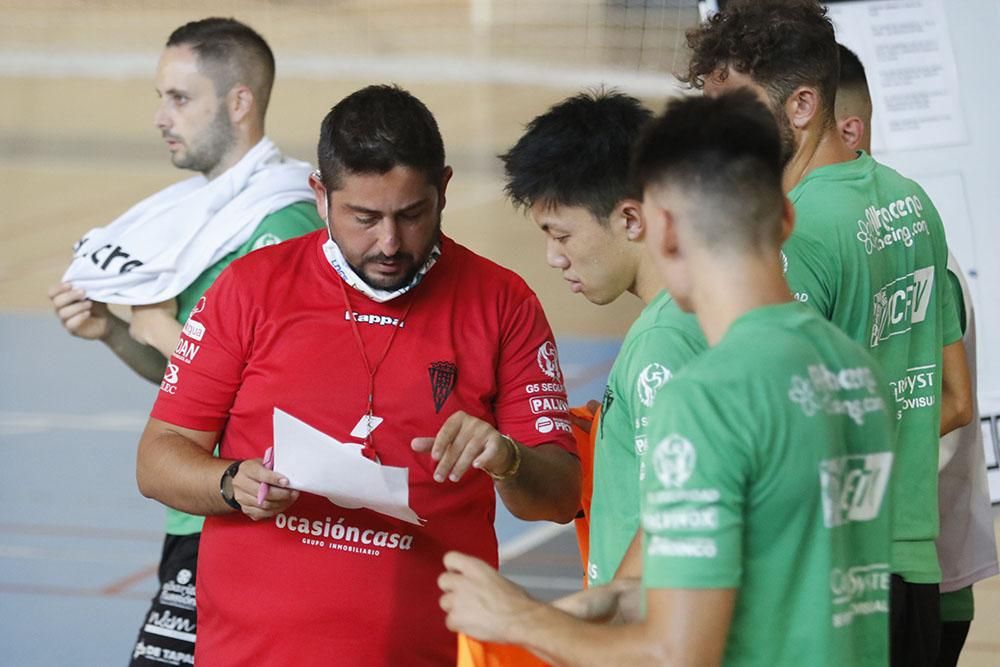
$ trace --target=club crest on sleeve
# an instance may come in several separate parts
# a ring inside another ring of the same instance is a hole
[[[694,472],[696,461],[696,453],[692,444],[685,438],[677,434],[672,434],[658,443],[654,449],[652,457],[653,467],[659,481],[667,488],[674,488],[683,486]]]
[[[562,374],[559,363],[557,349],[555,345],[552,341],[546,341],[539,347],[536,358],[539,367],[544,374],[556,382],[562,382]]]
[[[652,407],[658,390],[671,379],[672,375],[671,371],[667,367],[655,362],[646,366],[639,375],[637,382],[637,394],[640,401],[645,407]]]
[[[256,250],[261,248],[278,244],[282,242],[282,239],[273,233],[268,232],[259,237],[253,244],[251,250]]]

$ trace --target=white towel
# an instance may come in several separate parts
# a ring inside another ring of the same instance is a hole
[[[89,299],[106,303],[137,305],[156,303],[174,297],[189,285],[207,268],[246,242],[264,217],[296,202],[312,200],[313,194],[307,183],[311,167],[308,163],[284,157],[269,139],[264,138],[235,165],[211,181],[200,175],[175,184],[138,203],[106,227],[92,229],[74,246],[74,258],[62,279],[85,291]]]

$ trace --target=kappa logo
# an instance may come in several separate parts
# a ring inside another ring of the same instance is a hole
[[[663,365],[654,362],[645,367],[639,375],[637,382],[637,392],[640,402],[647,407],[652,407],[658,390],[671,379],[672,375],[671,371]]]
[[[660,482],[668,489],[683,486],[694,472],[696,461],[696,452],[690,441],[678,434],[672,434],[661,441],[656,446],[653,452],[652,459],[654,470]]]
[[[205,296],[202,296],[190,312],[189,317],[193,316],[203,311],[205,308],[207,301]]]
[[[787,274],[789,263],[788,257],[783,251],[780,251],[780,256],[782,267],[783,274]]]
[[[457,380],[457,367],[454,363],[446,361],[440,361],[438,362],[433,362],[428,368],[430,379],[433,400],[435,407],[435,412],[439,413],[454,387]]]
[[[396,326],[403,329],[405,322],[401,319],[388,316],[373,314],[366,314],[345,310],[344,319],[349,321],[353,318],[357,323],[364,323],[375,326]]]
[[[551,341],[545,341],[539,348],[536,357],[539,367],[545,375],[558,382],[562,382],[562,374],[559,363],[557,350],[555,344]]]
[[[187,585],[192,580],[193,576],[192,571],[186,568],[184,568],[177,572],[176,580],[179,584],[183,585]]]

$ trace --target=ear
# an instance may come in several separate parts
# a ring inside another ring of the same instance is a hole
[[[674,258],[678,255],[680,250],[679,246],[677,222],[672,212],[658,204],[643,208],[648,217],[644,217],[644,224],[648,227],[654,227],[662,233],[658,234],[651,233],[645,235],[647,249],[657,258]]]
[[[780,231],[779,245],[783,245],[785,241],[789,238],[794,228],[796,213],[793,205],[787,197],[783,195],[783,207]]]
[[[645,226],[642,214],[642,203],[637,200],[628,198],[621,201],[616,207],[613,217],[619,219],[624,223],[626,236],[629,241],[638,242],[642,242],[645,235]]]
[[[322,220],[328,224],[328,196],[327,191],[320,178],[319,171],[315,170],[309,175],[308,182],[310,187],[314,193],[317,212]]]
[[[848,116],[837,121],[837,125],[839,133],[843,140],[845,145],[852,150],[858,150],[861,146],[865,129],[864,121],[859,116]]]
[[[666,257],[677,257],[680,253],[680,247],[678,221],[670,210],[666,209],[662,209],[662,216],[664,227],[664,233],[660,251]]]
[[[227,102],[230,118],[234,124],[240,123],[245,119],[253,112],[255,104],[255,99],[252,91],[247,85],[236,85],[231,89],[227,95]]]
[[[793,128],[803,130],[812,123],[814,119],[820,117],[821,99],[817,89],[809,86],[800,86],[789,95],[784,104],[785,111]]]
[[[439,203],[439,210],[443,210],[446,204],[446,193],[447,187],[453,175],[453,169],[449,166],[445,166],[443,171],[438,189]]]

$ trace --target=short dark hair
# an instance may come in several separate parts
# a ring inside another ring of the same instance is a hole
[[[564,100],[530,122],[524,134],[508,152],[500,156],[505,168],[505,193],[518,208],[529,208],[539,201],[546,206],[564,205],[585,207],[599,221],[604,222],[621,200],[628,197],[641,198],[641,193],[632,190],[628,176],[631,150],[652,113],[635,98],[615,91],[583,92]]]
[[[697,88],[703,87],[705,77],[727,66],[750,77],[765,88],[775,104],[782,104],[796,88],[803,85],[814,86],[819,90],[822,118],[827,122],[832,122],[839,72],[837,45],[833,28],[825,7],[815,0],[742,0],[732,2],[699,26],[687,31],[687,44],[693,52],[685,80]]]
[[[775,242],[780,229],[784,198],[782,187],[783,166],[779,133],[773,114],[749,91],[739,90],[715,98],[695,97],[676,101],[670,104],[664,113],[650,124],[636,148],[632,169],[634,184],[645,191],[652,186],[669,186],[697,200],[697,209],[706,211],[696,221],[697,233],[708,245],[747,248]]]
[[[232,18],[212,17],[188,23],[176,29],[167,40],[166,47],[189,46],[199,58],[199,65],[212,80],[219,95],[225,94],[236,84],[243,83],[252,90],[258,103],[259,114],[262,120],[268,104],[275,74],[275,62],[273,53],[264,38],[248,26]]]
[[[849,90],[862,95],[870,99],[870,94],[865,69],[862,63],[856,54],[844,45],[838,44],[840,70],[838,90]]]
[[[443,142],[436,120],[428,108],[412,94],[395,85],[372,85],[352,93],[333,107],[322,122],[317,151],[319,168],[324,185],[331,190],[340,189],[344,172],[356,174],[384,174],[399,165],[423,172],[430,183],[437,184],[445,168],[445,154]]]

